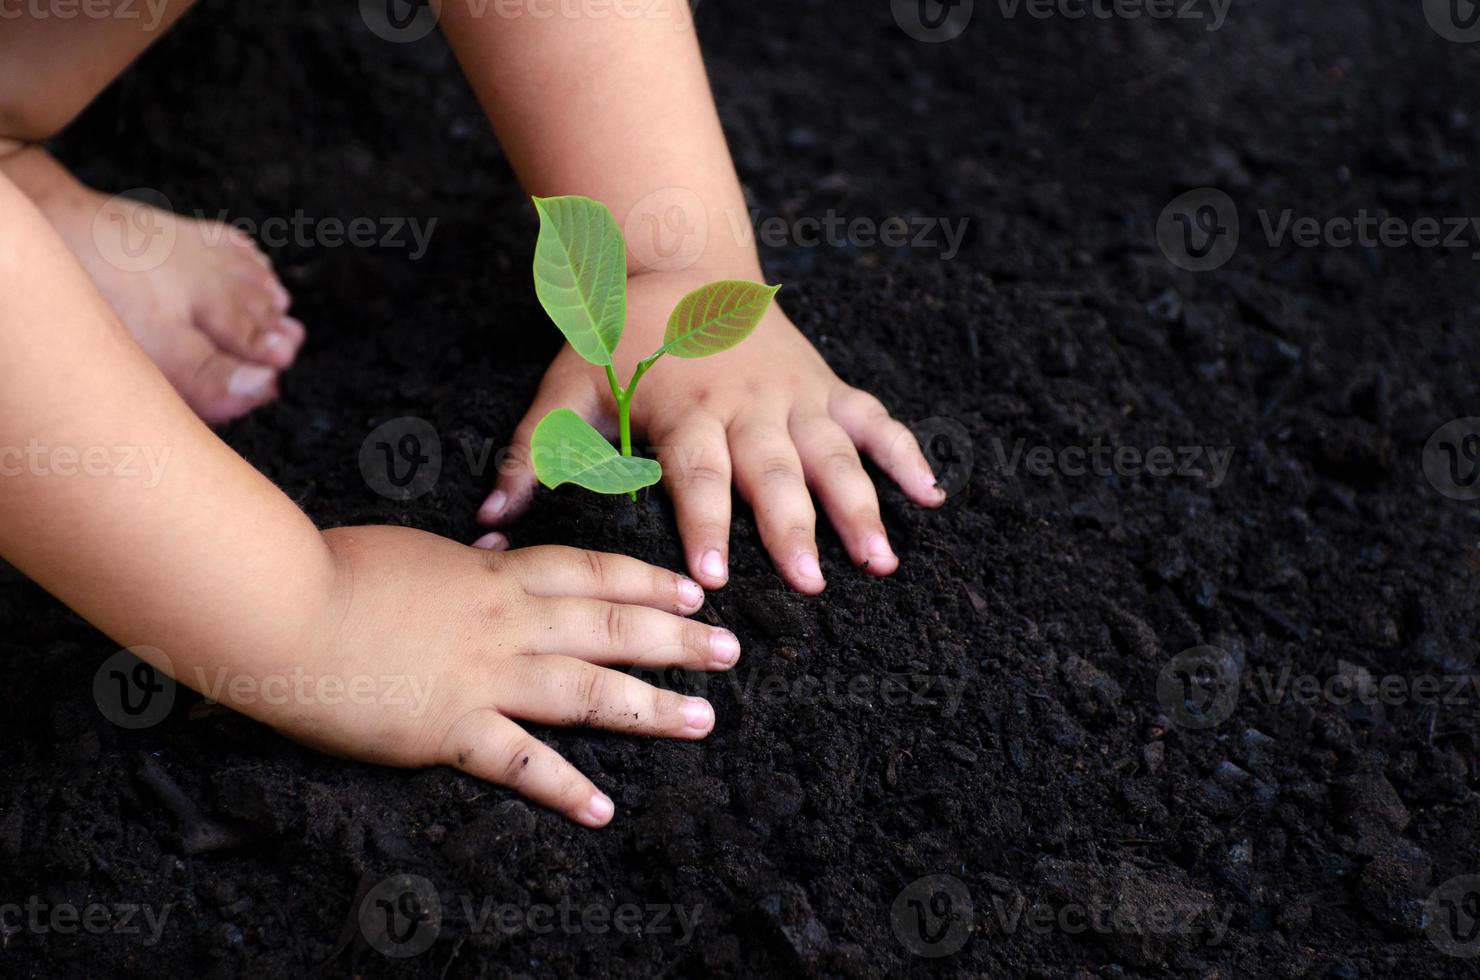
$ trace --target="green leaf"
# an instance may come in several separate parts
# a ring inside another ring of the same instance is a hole
[[[550,490],[568,482],[598,493],[613,494],[633,491],[657,483],[661,477],[661,466],[657,461],[638,457],[624,457],[595,429],[570,409],[556,409],[545,416],[537,426],[531,438],[531,454],[536,476]]]
[[[700,358],[724,351],[744,340],[760,321],[780,288],[743,280],[725,280],[708,284],[686,295],[674,309],[667,324],[662,351],[683,358]]]
[[[596,366],[610,365],[626,319],[626,249],[621,231],[607,206],[583,196],[533,198],[541,220],[533,267],[536,292],[543,307],[577,353]]]

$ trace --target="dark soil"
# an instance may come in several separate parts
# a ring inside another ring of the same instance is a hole
[[[734,576],[701,615],[738,631],[747,653],[734,678],[667,679],[710,693],[720,722],[702,745],[566,731],[541,733],[618,800],[615,824],[593,833],[452,771],[399,772],[328,759],[186,694],[163,724],[133,733],[105,721],[91,697],[93,673],[115,647],[13,572],[5,586],[1,731],[11,751],[0,793],[0,901],[135,903],[172,913],[157,945],[131,935],[12,934],[0,956],[4,976],[612,976],[1295,977],[1476,976],[1425,936],[1425,898],[1444,880],[1480,871],[1476,705],[1346,705],[1262,696],[1260,676],[1475,674],[1480,511],[1436,493],[1420,462],[1437,426],[1480,411],[1475,263],[1468,248],[1299,248],[1265,241],[1258,210],[1322,217],[1385,209],[1406,219],[1476,215],[1478,51],[1436,36],[1418,3],[1239,0],[1217,33],[1196,22],[1006,19],[987,1],[958,41],[925,46],[897,29],[887,4],[711,0],[698,8],[712,73],[741,174],[761,215],[970,218],[963,249],[772,248],[767,273],[788,284],[784,306],[846,379],[875,391],[905,420],[954,419],[971,434],[971,476],[941,512],[921,512],[884,489],[883,510],[904,565],[882,582],[852,571],[834,537],[822,542],[832,585],[815,600],[783,589],[743,512],[734,525]],[[313,336],[279,403],[225,430],[225,437],[324,525],[399,522],[467,540],[492,475],[462,451],[508,438],[556,344],[528,286],[534,220],[441,39],[393,46],[370,34],[354,8],[214,0],[147,55],[56,147],[95,186],[159,188],[179,209],[260,220],[275,215],[437,217],[430,251],[289,246],[274,251]],[[567,492],[543,495],[515,541],[599,547],[681,567],[666,500],[602,501]],[[1023,446],[1231,447],[1227,477],[1034,473],[1002,462]],[[1180,271],[1157,249],[1157,215],[1183,190],[1218,186],[1239,204],[1244,242],[1229,264],[1202,275]],[[356,455],[372,427],[403,414],[427,418],[442,435],[444,471],[430,494],[397,504],[367,488]],[[444,910],[437,941],[416,959],[388,960],[355,927],[360,896],[400,873],[431,881]],[[1232,716],[1212,728],[1181,724],[1156,682],[1175,654],[1213,644],[1244,679]],[[482,904],[642,910],[642,933],[479,924]],[[1096,932],[1010,922],[1018,905],[1113,907],[1121,925]],[[1128,926],[1158,908],[1193,922],[1173,935]],[[700,919],[688,943],[648,905],[680,906]],[[938,959],[910,952],[953,928],[965,944]]]

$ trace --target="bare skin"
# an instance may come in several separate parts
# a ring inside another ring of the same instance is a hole
[[[35,204],[76,257],[127,329],[190,405],[206,422],[223,422],[243,414],[276,397],[278,373],[292,364],[306,336],[304,325],[287,314],[291,299],[264,255],[248,237],[224,224],[183,217],[148,205],[117,200],[85,187],[40,147],[25,147],[0,157],[0,170]],[[130,268],[119,248],[146,249],[152,236],[172,243],[157,265],[141,270]]]
[[[281,492],[215,437],[200,419],[229,417],[272,392],[230,390],[242,366],[275,368],[292,360],[266,339],[287,305],[252,248],[209,225],[113,201],[82,188],[33,145],[58,131],[189,4],[174,3],[153,27],[104,19],[7,21],[0,37],[0,282],[0,328],[8,342],[0,367],[0,554],[121,644],[159,649],[145,655],[189,686],[214,686],[222,702],[323,750],[399,766],[447,764],[516,790],[589,827],[611,820],[613,801],[517,723],[593,724],[635,734],[702,739],[715,723],[708,703],[652,688],[617,667],[731,668],[740,653],[734,635],[684,619],[704,602],[699,582],[626,558],[551,547],[511,551],[497,532],[475,549],[409,529],[366,527],[319,532]],[[655,347],[668,309],[695,284],[721,277],[761,278],[754,248],[725,233],[744,206],[683,3],[674,1],[674,21],[476,16],[499,5],[450,3],[440,10],[445,31],[530,193],[586,193],[638,223],[654,194],[681,187],[691,208],[680,217],[709,229],[682,265],[629,254],[630,316],[621,370]],[[741,349],[648,376],[633,421],[662,451],[693,577],[713,587],[726,582],[731,484],[750,502],[781,576],[802,592],[821,591],[811,488],[838,529],[854,561],[879,575],[897,568],[858,449],[868,453],[920,505],[943,501],[914,438],[869,395],[843,384],[778,308]],[[420,678],[431,697],[419,710],[380,701],[281,703],[239,696],[231,678],[264,683],[295,671],[332,679]],[[564,403],[598,419],[611,408],[603,377],[564,353],[552,365],[515,440],[525,451],[532,424],[550,407]],[[175,246],[147,269],[131,269],[133,249],[109,252],[103,228],[173,230]],[[154,478],[78,468],[117,447],[154,449],[169,461]],[[505,473],[481,513],[492,523],[508,521],[527,505],[534,481],[529,471]]]
[[[526,190],[537,197],[579,193],[604,202],[628,231],[629,315],[619,354],[619,377],[625,382],[635,361],[657,349],[668,313],[687,291],[715,278],[763,278],[753,242],[736,240],[733,220],[749,215],[711,95],[687,3],[675,1],[642,7],[668,16],[542,17],[477,15],[497,7],[446,0],[440,6],[441,24]],[[919,506],[939,506],[945,498],[913,436],[872,396],[841,381],[778,306],[737,348],[701,361],[658,365],[643,381],[633,408],[634,434],[659,449],[692,576],[707,588],[722,587],[728,578],[731,484],[752,507],[765,545],[783,579],[800,592],[816,594],[826,586],[816,543],[816,496],[856,564],[873,575],[889,575],[899,567],[881,520],[876,492],[859,459],[861,447]],[[571,407],[602,428],[616,412],[604,375],[565,348],[547,371],[534,404],[515,432],[512,461],[479,511],[480,521],[502,528],[526,508],[535,488],[527,444],[537,421],[553,407]],[[705,229],[674,264],[642,248],[643,231],[676,223],[679,227]]]
[[[223,422],[276,397],[278,373],[293,362],[306,334],[301,323],[286,315],[290,299],[265,256],[242,234],[219,223],[188,219],[158,209],[116,201],[81,184],[38,145],[58,133],[108,84],[191,7],[191,0],[160,0],[154,4],[118,6],[118,16],[27,16],[6,18],[0,28],[0,172],[31,199],[61,237],[130,332],[196,412],[210,422]],[[128,268],[112,250],[126,243],[123,234],[141,246],[150,236],[167,235],[173,246],[147,269]]]
[[[449,765],[519,792],[588,827],[603,826],[615,812],[610,798],[517,723],[585,724],[645,735],[697,740],[713,729],[709,703],[653,688],[618,668],[634,665],[720,671],[732,667],[741,652],[733,634],[683,618],[703,604],[703,589],[681,576],[628,558],[554,547],[505,552],[482,551],[418,531],[394,527],[352,527],[320,533],[283,493],[217,438],[179,397],[126,331],[42,214],[0,174],[0,280],[16,285],[0,292],[0,326],[8,351],[0,361],[0,554],[122,645],[154,648],[144,656],[188,686],[215,690],[221,702],[326,751],[394,766]],[[275,701],[249,696],[300,672],[346,690],[387,677],[415,682],[430,695],[417,704],[324,697]],[[118,466],[143,451],[166,461],[157,472]]]

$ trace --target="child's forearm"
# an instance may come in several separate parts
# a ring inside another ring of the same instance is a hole
[[[196,667],[273,671],[312,639],[333,588],[334,562],[322,536],[287,497],[214,436],[193,414],[123,329],[51,228],[19,192],[0,176],[0,402],[0,554],[122,645],[150,645],[165,651],[184,680],[194,683]],[[140,234],[141,230],[103,227],[99,234]]]
[[[702,249],[686,252],[686,267],[760,279],[759,263],[750,236],[735,234],[732,223],[745,220],[745,203],[715,107],[686,0],[640,5],[643,16],[535,16],[518,4],[519,16],[500,16],[501,5],[442,0],[440,14],[445,33],[527,191],[538,196],[579,193],[603,201],[628,228],[630,272],[642,271],[641,254],[631,247],[635,235],[660,233],[670,239],[708,226]]]

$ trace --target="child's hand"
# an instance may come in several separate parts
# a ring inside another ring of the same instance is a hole
[[[779,308],[773,307],[751,337],[728,352],[700,360],[661,359],[644,378],[633,403],[633,435],[657,451],[674,504],[692,575],[706,587],[718,588],[727,582],[732,480],[754,511],[761,536],[783,578],[797,590],[814,595],[825,588],[815,540],[816,515],[808,487],[817,495],[854,562],[876,575],[890,575],[899,565],[883,529],[876,492],[858,457],[860,447],[920,506],[940,506],[945,497],[912,434],[871,395],[842,382]],[[511,461],[478,514],[482,522],[501,525],[525,510],[537,482],[528,464],[529,439],[536,424],[553,408],[570,407],[607,433],[615,432],[615,407],[605,376],[565,346],[548,369],[533,405],[515,432]],[[684,293],[720,276],[691,270],[680,273],[647,272],[628,279],[628,322],[618,354],[617,376],[625,382],[637,360],[659,348],[667,316]]]
[[[587,778],[511,719],[539,724],[596,726],[636,734],[700,740],[715,724],[708,702],[660,690],[621,670],[628,665],[723,671],[739,656],[739,642],[731,633],[682,618],[700,608],[704,595],[695,582],[630,558],[561,547],[542,547],[503,552],[478,550],[412,529],[370,526],[331,530],[323,536],[335,558],[338,582],[316,655],[303,672],[350,683],[372,678],[382,692],[391,678],[403,704],[384,704],[374,700],[283,708],[241,707],[296,739],[333,753],[396,766],[448,765],[512,789],[589,827],[609,822],[614,806]]]

